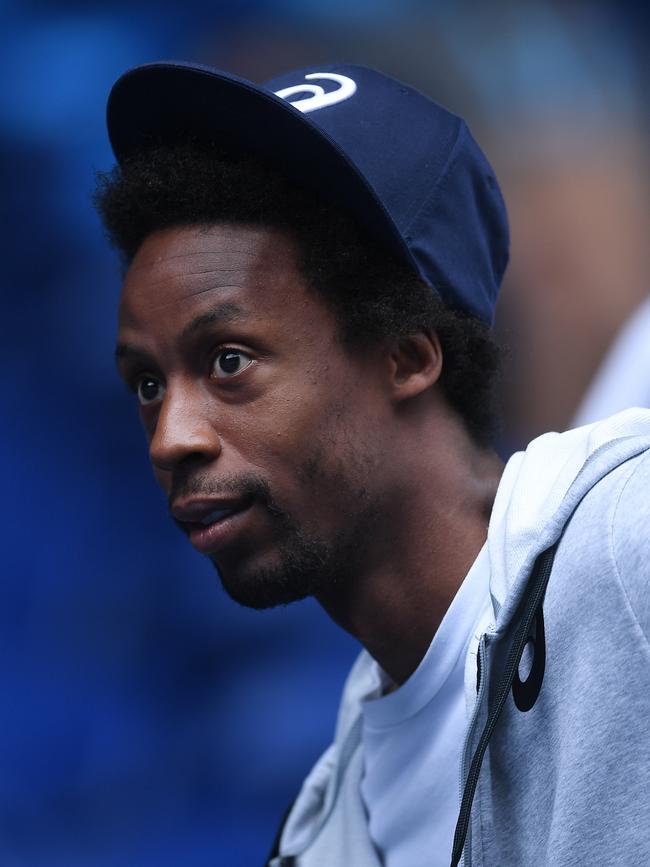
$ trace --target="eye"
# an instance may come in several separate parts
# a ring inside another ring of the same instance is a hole
[[[248,354],[241,350],[234,348],[229,348],[220,351],[216,356],[212,365],[211,377],[220,379],[232,377],[240,373],[252,364],[253,360]]]
[[[136,382],[136,392],[141,405],[148,405],[161,400],[164,394],[164,386],[159,380],[152,376],[144,375]]]

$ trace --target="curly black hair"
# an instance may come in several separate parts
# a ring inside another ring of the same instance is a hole
[[[347,212],[290,182],[274,168],[249,155],[235,156],[213,143],[189,142],[172,146],[158,146],[142,152],[111,171],[98,174],[94,200],[110,239],[127,267],[145,238],[159,229],[188,225],[207,225],[219,222],[272,226],[289,231],[298,241],[304,278],[319,293],[337,316],[342,341],[348,348],[376,338],[399,338],[427,328],[437,332],[444,353],[440,384],[446,399],[463,421],[471,437],[480,446],[489,446],[498,428],[495,395],[500,352],[489,327],[479,320],[446,306],[409,266],[395,258],[377,241],[368,237]]]

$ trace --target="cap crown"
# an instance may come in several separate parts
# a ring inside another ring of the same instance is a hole
[[[463,120],[409,86],[369,68],[350,65],[323,65],[286,73],[260,86],[212,68],[186,64],[159,63],[140,67],[125,74],[114,86],[108,105],[109,134],[118,161],[155,141],[175,142],[188,134],[229,141],[230,146],[260,153],[301,184],[333,199],[349,210],[368,232],[383,240],[435,290],[448,305],[490,322],[508,256],[508,228],[505,208],[494,173]]]

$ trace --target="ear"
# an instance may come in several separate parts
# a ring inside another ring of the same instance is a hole
[[[431,330],[412,334],[394,341],[391,346],[389,359],[392,391],[395,400],[400,401],[415,397],[422,393],[437,382],[441,374],[443,361],[442,349],[437,334]]]

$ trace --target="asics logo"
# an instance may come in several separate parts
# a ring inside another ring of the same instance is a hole
[[[334,73],[323,73],[312,73],[305,76],[305,80],[326,79],[338,83],[339,87],[335,90],[327,92],[319,85],[304,83],[285,88],[275,92],[276,96],[286,99],[296,94],[303,93],[313,94],[294,101],[288,100],[292,105],[303,113],[307,113],[348,99],[356,92],[357,88],[355,81],[346,76]]]

